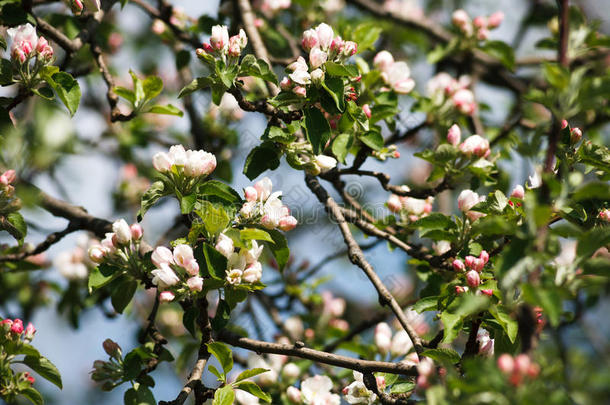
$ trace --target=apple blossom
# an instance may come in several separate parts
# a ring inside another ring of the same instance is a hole
[[[607,222],[610,222],[610,209],[603,209],[605,210],[601,210],[598,215],[600,219],[601,219]]]
[[[395,62],[387,71],[386,82],[391,86],[393,90],[400,94],[407,94],[415,87],[415,82],[410,77],[410,70],[406,62]]]
[[[69,280],[82,280],[88,278],[88,271],[87,267],[83,262],[83,255],[78,250],[74,252],[60,252],[53,261],[54,266],[56,267],[62,276]]]
[[[422,357],[420,361],[417,365],[417,370],[420,376],[429,377],[434,373],[435,369],[433,360],[428,357]]]
[[[465,89],[459,89],[453,94],[452,98],[453,102],[460,112],[465,114],[470,115],[474,112],[476,108],[476,104],[474,99],[474,95],[471,90]]]
[[[237,285],[241,283],[241,278],[243,273],[241,270],[237,269],[233,269],[227,272],[227,274],[226,279],[228,283],[233,285]]]
[[[369,105],[370,104],[364,104],[362,107],[362,109],[366,116],[370,119],[372,115],[371,109]]]
[[[336,167],[337,163],[336,159],[330,156],[324,155],[317,155],[315,158],[315,162],[318,167],[320,168],[320,172],[323,173],[327,172],[332,169]]]
[[[579,142],[582,137],[582,133],[581,129],[576,127],[577,128],[572,128],[570,131],[570,140],[572,144]]]
[[[463,31],[466,31],[466,27],[470,25],[471,24],[471,20],[468,14],[465,10],[461,9],[460,9],[453,11],[452,18],[452,23]]]
[[[494,339],[491,339],[488,331],[482,328],[477,332],[477,337],[476,339],[478,343],[479,347],[479,354],[483,356],[489,357],[493,356],[494,352]]]
[[[466,213],[472,209],[476,205],[480,202],[484,200],[484,196],[480,196],[475,192],[471,190],[467,189],[461,192],[458,197],[458,207],[462,212]]]
[[[457,124],[453,124],[449,129],[447,135],[447,141],[451,144],[455,146],[456,146],[460,143],[461,137],[461,131],[458,125]]]
[[[153,157],[153,167],[158,171],[163,173],[171,171],[172,161],[167,153],[163,152],[157,152]]]
[[[24,329],[23,323],[21,319],[16,319],[14,320],[13,321],[10,330],[13,334],[20,335],[23,333]]]
[[[384,50],[379,52],[374,58],[373,62],[375,67],[379,70],[383,72],[388,71],[390,67],[394,64],[394,58],[390,52]]]
[[[92,246],[91,248],[90,246],[88,253],[89,257],[94,263],[98,263],[98,264],[103,262],[105,255],[104,251],[101,246]]]
[[[292,339],[296,340],[300,339],[303,335],[304,331],[304,326],[302,320],[297,316],[291,316],[285,320],[284,324],[284,328],[289,335]]]
[[[161,288],[169,287],[177,284],[180,280],[176,274],[167,263],[162,263],[158,268],[151,271],[153,278],[152,283],[157,286]]]
[[[464,264],[461,260],[457,259],[452,262],[453,269],[457,272],[460,272],[465,270],[465,266]]]
[[[302,397],[301,392],[298,388],[293,386],[289,386],[286,391],[286,393],[288,400],[295,404],[299,404],[301,403],[301,399]]]
[[[374,334],[374,340],[377,347],[380,353],[385,354],[390,350],[391,346],[392,332],[389,325],[384,322],[377,324]]]
[[[371,391],[367,389],[363,381],[363,374],[353,370],[354,381],[349,385],[342,390],[346,401],[350,404],[371,404],[375,403],[377,399],[376,395]]]
[[[458,295],[463,293],[469,290],[467,289],[469,288],[462,286],[455,286],[455,291]]]
[[[282,371],[282,375],[288,379],[290,380],[294,380],[298,378],[301,374],[301,370],[298,365],[295,365],[297,364],[290,362],[292,363],[288,363],[283,367]]]
[[[288,77],[284,77],[280,82],[280,88],[285,91],[288,91],[292,89],[293,84],[290,78]]]
[[[151,259],[154,265],[159,268],[163,264],[174,264],[174,259],[173,254],[170,249],[163,246],[160,246],[155,248],[151,256]]]
[[[322,23],[315,28],[316,33],[318,38],[319,45],[322,50],[328,50],[332,42],[334,37],[334,33],[332,28],[328,24]]]
[[[195,276],[187,279],[187,284],[188,288],[192,291],[202,291],[203,285],[203,278],[201,277]]]
[[[175,246],[173,250],[173,254],[174,260],[176,264],[182,267],[186,267],[187,264],[192,261],[195,260],[191,246],[184,244],[180,244]]]
[[[281,218],[278,226],[281,230],[286,232],[291,230],[295,228],[296,227],[298,222],[296,218],[292,216],[286,216],[282,218]]]
[[[343,50],[342,52],[344,57],[348,57],[352,56],[357,53],[357,43],[356,43],[352,41],[345,41],[344,44]]]
[[[307,405],[340,405],[340,397],[337,395],[330,392],[332,388],[332,381],[326,376],[316,375],[305,380],[301,384],[302,402]]]
[[[141,239],[143,235],[143,230],[140,224],[132,224],[130,227],[131,238],[135,241],[137,241]]]
[[[13,57],[17,52],[28,58],[35,48],[38,42],[38,38],[35,27],[28,23],[17,27],[8,29],[7,32],[8,37],[11,44],[9,48],[9,52]],[[19,60],[22,62],[25,60]]]
[[[488,296],[492,296],[493,294],[493,289],[480,289],[481,293]]]
[[[243,281],[250,284],[254,283],[259,282],[262,276],[262,266],[260,262],[255,262],[251,264],[243,271],[242,278]]]
[[[393,194],[388,198],[387,205],[390,210],[391,211],[395,213],[399,212],[402,208],[402,203],[399,196],[394,194]]]
[[[318,35],[315,29],[309,29],[305,31],[304,31],[302,36],[302,40],[301,42],[303,49],[307,52],[316,47],[319,45]]]
[[[522,185],[516,185],[512,192],[510,196],[515,198],[522,199],[524,198],[525,191]]]
[[[325,75],[324,71],[318,68],[311,72],[310,76],[313,83],[316,84],[320,84],[324,81]]]
[[[480,278],[479,273],[475,270],[471,270],[466,273],[466,279],[467,283],[470,287],[475,288],[480,284]]]
[[[164,291],[159,294],[159,298],[160,302],[165,303],[173,301],[175,298],[175,294],[170,291]]]
[[[217,244],[216,242],[215,249],[217,250],[224,256],[228,258],[233,252],[234,250],[234,244],[232,239],[224,234],[225,233],[221,233],[218,237]]]
[[[390,353],[393,357],[397,357],[404,356],[412,350],[413,346],[410,338],[407,333],[403,330],[399,330],[399,331],[395,333],[393,337],[391,342]]]
[[[36,329],[32,323],[30,322],[25,329],[25,334],[24,338],[30,341],[33,339],[35,332],[36,334]]]
[[[210,39],[210,43],[214,49],[219,50],[224,50],[228,47],[229,39],[228,29],[227,26],[216,25],[212,27],[211,35]]]

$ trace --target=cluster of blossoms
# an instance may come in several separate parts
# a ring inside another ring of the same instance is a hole
[[[54,53],[53,48],[49,45],[47,40],[43,37],[38,37],[35,29],[31,24],[27,24],[8,29],[7,32],[11,44],[9,48],[10,55],[13,61],[24,64],[32,58],[36,57],[36,69],[40,64],[44,65],[50,62]]]
[[[519,386],[523,381],[527,377],[534,379],[538,376],[540,370],[539,366],[531,361],[530,357],[526,354],[519,354],[513,358],[510,354],[505,353],[498,357],[497,364],[501,372],[508,376],[510,383],[515,386]]]
[[[413,222],[420,218],[425,216],[432,212],[433,207],[434,197],[429,197],[425,199],[421,199],[405,196],[400,196],[395,194],[391,194],[387,202],[387,205],[391,212],[396,213],[404,214],[409,221]],[[401,188],[405,191],[410,191],[409,187],[404,184]]]
[[[22,319],[7,319],[0,320],[0,353],[4,353],[4,345],[6,344],[12,347],[18,347],[23,344],[29,344],[34,337],[36,330],[32,323],[29,323],[25,328]],[[34,377],[28,372],[23,372],[16,378],[21,381],[27,381],[31,386],[35,381]],[[8,356],[8,361],[10,362],[12,356]],[[3,360],[7,360],[7,356],[3,356]]]
[[[353,371],[354,382],[343,388],[342,392],[345,397],[345,400],[350,404],[372,404],[376,402],[377,398],[376,394],[367,388],[363,381],[363,374],[357,371]],[[377,389],[381,391],[385,390],[386,386],[385,376],[377,376],[376,379]]]
[[[296,387],[292,386],[287,388],[287,396],[290,401],[295,404],[316,405],[339,405],[341,402],[340,396],[331,392],[333,386],[332,381],[329,377],[322,375],[316,375],[302,381],[300,390]]]
[[[304,32],[301,43],[304,50],[309,53],[309,66],[305,59],[301,57],[287,67],[288,76],[283,78],[280,84],[281,89],[285,91],[291,91],[301,97],[306,97],[307,93],[306,85],[313,83],[317,85],[323,82],[325,77],[325,73],[322,67],[327,61],[343,62],[357,52],[357,44],[352,41],[345,41],[339,36],[335,36],[332,28],[323,22],[314,29],[309,29]]]
[[[169,153],[159,152],[153,156],[153,166],[158,172],[166,174],[172,173],[178,175],[182,174],[187,177],[195,179],[209,175],[215,169],[217,164],[216,157],[212,154],[203,150],[187,150],[181,145],[170,146]]]
[[[76,16],[82,14],[85,9],[89,12],[96,12],[100,10],[101,4],[100,0],[67,0],[67,3],[71,10]]]
[[[375,56],[373,61],[374,65],[381,73],[381,77],[388,86],[397,93],[402,94],[407,94],[411,92],[415,86],[415,82],[410,76],[410,69],[407,63],[403,61],[395,62],[393,55],[389,52],[384,50],[380,52]]]
[[[12,184],[16,179],[16,172],[12,169],[4,172],[0,177],[0,213],[4,215],[17,210],[21,207],[21,203],[19,199],[15,196],[15,189]]]
[[[284,231],[289,231],[295,228],[297,224],[296,218],[290,214],[290,210],[287,206],[283,205],[280,199],[282,192],[280,191],[272,192],[272,181],[267,177],[265,177],[251,186],[246,187],[244,191],[246,201],[240,209],[238,221],[248,223],[259,223],[268,229],[273,229],[278,228]]]
[[[259,282],[262,277],[262,265],[258,260],[263,250],[263,245],[259,246],[257,241],[251,240],[251,249],[242,248],[236,253],[234,243],[232,239],[221,232],[218,238],[215,248],[227,258],[226,281],[232,285],[238,285],[243,283],[253,284]]]
[[[150,272],[154,276],[152,281],[161,291],[159,297],[161,302],[169,302],[173,301],[175,297],[175,293],[184,293],[187,289],[193,292],[200,292],[203,288],[203,278],[199,276],[199,265],[194,256],[192,248],[188,245],[184,244],[180,244],[173,247],[173,252],[168,248],[161,246],[155,248],[151,256],[151,259],[156,268]],[[174,291],[167,290],[171,286]]]
[[[203,43],[201,48],[196,49],[196,53],[199,57],[206,58],[206,56],[210,55],[214,57],[218,56],[225,60],[229,57],[229,62],[235,62],[247,45],[248,39],[244,30],[240,29],[239,34],[229,37],[228,28],[227,26],[216,25],[212,27],[212,32],[210,38],[210,43]]]
[[[465,10],[459,9],[452,14],[452,23],[467,37],[472,37],[480,40],[484,40],[488,39],[490,31],[498,27],[504,19],[504,13],[500,11],[494,13],[487,17],[485,16],[478,16],[472,19]]]
[[[476,288],[481,284],[480,274],[489,260],[489,254],[484,250],[482,250],[478,258],[470,255],[466,256],[465,260],[455,259],[452,264],[453,268],[456,272],[462,272],[466,271],[466,283],[472,288]],[[468,290],[468,287],[456,286],[456,293],[462,293]],[[484,289],[480,291],[486,295],[493,295],[493,290],[488,289]]]
[[[456,80],[447,73],[441,72],[429,80],[426,87],[428,95],[432,101],[437,106],[442,107],[446,105],[458,109],[462,114],[472,115],[476,110],[477,106],[473,92],[469,88],[472,82],[470,77],[465,75]]]
[[[90,238],[86,235],[80,235],[77,241],[77,245],[72,251],[63,251],[57,254],[53,261],[53,265],[55,266],[62,276],[71,281],[87,279],[89,272],[89,268],[94,266],[95,264],[88,255],[89,249],[97,248],[99,245],[99,241]]]
[[[454,146],[457,146],[462,153],[468,157],[473,157],[484,158],[488,157],[491,152],[490,149],[490,144],[488,140],[479,135],[475,134],[470,136],[460,143],[461,139],[461,131],[458,125],[454,124],[449,129],[447,135],[447,141]]]
[[[138,264],[131,260],[132,256],[138,257],[140,245],[143,233],[142,227],[138,224],[128,225],[124,218],[114,222],[112,226],[113,232],[106,233],[104,238],[101,242],[90,247],[88,251],[89,257],[94,263],[105,263],[122,267],[126,266],[138,272]]]

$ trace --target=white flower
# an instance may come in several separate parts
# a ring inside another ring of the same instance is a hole
[[[387,71],[387,81],[390,86],[392,86],[393,90],[401,94],[406,94],[413,90],[415,83],[410,77],[410,70],[406,62],[394,62]]]
[[[375,67],[379,70],[383,72],[387,72],[394,63],[394,58],[390,52],[384,50],[378,53],[374,58],[373,62]]]
[[[535,170],[534,174],[532,176],[528,176],[529,180],[529,184],[528,188],[530,189],[534,189],[540,187],[542,184],[542,180],[540,174],[538,170]]]
[[[323,82],[325,77],[325,72],[318,68],[311,72],[310,76],[312,81],[315,83],[313,84],[319,84]]]
[[[278,364],[270,364],[262,357],[253,353],[248,356],[247,364],[249,369],[257,368],[261,368],[269,370],[261,374],[257,377],[260,384],[264,386],[270,385],[276,383],[279,376],[278,375],[279,368],[277,368]]]
[[[316,31],[320,47],[323,50],[328,50],[332,42],[334,37],[334,33],[332,28],[328,24],[322,23],[316,27]]]
[[[405,356],[406,354],[410,352],[413,347],[411,340],[408,335],[406,331],[400,330],[392,337],[390,352],[393,357]]]
[[[317,375],[303,381],[301,385],[301,391],[303,403],[307,405],[340,405],[340,397],[337,395],[330,392],[332,388],[332,382],[329,377],[325,376]]]
[[[128,244],[131,240],[131,230],[127,222],[123,219],[114,222],[112,226],[113,231],[116,236],[118,244]]]
[[[412,214],[418,216],[423,214],[426,206],[426,200],[419,199],[411,197],[407,197],[402,199],[402,205],[404,209],[407,213]]]
[[[234,251],[234,244],[232,239],[224,234],[225,233],[221,233],[218,238],[218,240],[215,246],[215,249],[219,251],[222,255],[228,258]]]
[[[354,370],[353,374],[355,381],[343,389],[343,393],[345,396],[346,401],[350,404],[372,404],[376,401],[377,397],[372,391],[368,390],[363,382],[363,374]]]
[[[243,272],[238,269],[234,269],[227,272],[227,276],[226,279],[228,283],[233,285],[237,285],[241,283],[241,279]]]
[[[272,190],[272,180],[267,177],[265,177],[260,180],[254,184],[254,187],[258,194],[258,198],[260,201],[264,201],[268,199],[271,194]]]
[[[465,89],[459,89],[453,94],[452,98],[455,105],[459,111],[465,114],[472,114],[476,107],[474,96],[471,90]]]
[[[296,71],[290,74],[289,75],[290,79],[296,83],[302,85],[306,85],[310,83],[311,81],[311,77],[307,70],[296,70]]]
[[[290,401],[295,404],[300,404],[301,402],[301,391],[297,388],[293,386],[289,386],[286,391],[286,394],[289,400]]]
[[[53,262],[54,265],[58,270],[62,276],[69,280],[82,280],[87,278],[88,274],[87,268],[83,262],[81,257],[75,252],[69,252],[60,252],[55,258]]]
[[[427,357],[423,357],[417,366],[417,370],[419,374],[419,375],[427,377],[431,375],[434,371],[434,365],[433,361],[429,358]]]
[[[458,207],[461,211],[465,213],[469,211],[473,207],[477,204],[482,201],[481,197],[476,193],[471,190],[467,189],[461,192],[458,197]]]
[[[187,285],[191,291],[201,291],[203,287],[203,278],[201,277],[192,277],[187,280]]]
[[[259,246],[257,241],[252,239],[251,244],[252,242],[252,246],[249,250],[244,250],[244,255],[246,260],[246,264],[251,264],[257,262],[259,258],[262,253],[264,246],[262,245]]]
[[[189,149],[186,153],[186,158],[184,170],[185,175],[192,177],[198,177],[210,174],[215,169],[217,164],[215,156],[208,152],[202,150],[194,151]]]
[[[151,256],[151,259],[154,265],[159,268],[163,264],[174,264],[174,259],[171,250],[163,246],[157,246],[154,250]]]
[[[285,216],[285,212],[284,207],[279,198],[281,196],[281,192],[275,192],[268,198],[263,207],[263,216],[261,220],[262,225],[268,229],[272,229],[276,228],[279,224],[280,220]]]
[[[332,169],[336,167],[337,163],[336,159],[330,156],[324,155],[317,155],[315,158],[315,162],[318,167],[320,168],[320,172],[323,173],[327,172]]]
[[[301,372],[301,370],[298,365],[295,365],[297,364],[290,362],[292,363],[288,363],[283,367],[282,371],[282,375],[287,378],[291,380],[298,378]]]
[[[300,71],[304,71],[306,72],[308,71],[308,67],[307,63],[303,57],[299,56],[296,61],[288,65],[286,68],[292,72]]]
[[[245,282],[250,284],[258,282],[262,277],[262,266],[260,262],[255,262],[250,265],[243,271],[242,278]]]
[[[187,158],[185,148],[181,145],[175,145],[170,147],[169,151],[169,155],[171,162],[172,160],[172,165],[180,166],[184,166],[186,163]]]
[[[175,262],[178,265],[186,268],[188,263],[194,260],[193,250],[189,245],[183,244],[178,244],[174,249],[173,254]]]
[[[319,48],[315,47],[310,51],[309,58],[310,63],[312,67],[312,68],[316,69],[327,61],[328,55],[327,53]]]
[[[212,47],[218,50],[223,50],[228,47],[229,39],[228,29],[227,26],[216,25],[212,27],[212,31],[210,39],[210,43]]]
[[[389,325],[384,322],[377,324],[375,329],[374,336],[374,340],[377,347],[380,353],[385,354],[390,350],[391,346],[392,332]]]
[[[168,154],[164,152],[157,152],[153,157],[153,167],[158,171],[162,173],[167,172],[171,170],[172,162]]]
[[[436,254],[440,256],[447,252],[451,249],[451,245],[449,241],[443,240],[442,240],[433,244],[433,249],[435,253]]]
[[[31,53],[35,48],[37,44],[38,40],[35,28],[31,24],[27,23],[27,24],[19,26],[15,28],[11,28],[7,30],[7,34],[9,39],[11,43],[9,50],[11,54],[18,49],[22,50],[26,54]]]
[[[154,285],[156,285],[161,288],[172,286],[178,283],[180,280],[173,270],[172,270],[168,264],[162,262],[160,268],[154,270],[150,273],[154,276],[152,281]]]

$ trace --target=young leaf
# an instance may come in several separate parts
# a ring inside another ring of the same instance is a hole
[[[148,113],[152,113],[165,115],[169,115],[178,116],[182,117],[184,114],[180,109],[171,104],[167,104],[169,105],[154,105],[150,107],[145,111],[144,112]]]
[[[251,381],[243,381],[235,385],[235,388],[245,391],[261,399],[266,402],[271,403],[271,396],[263,391],[257,384]]]
[[[53,88],[59,98],[68,109],[72,117],[75,113],[80,103],[81,93],[80,87],[77,80],[72,77],[69,73],[63,72],[57,72],[50,77],[45,77],[45,79],[49,85]]]
[[[247,370],[246,370],[240,373],[238,376],[235,381],[236,383],[249,378],[259,375],[268,371],[270,371],[269,369],[259,368],[255,368]]]
[[[289,259],[290,253],[285,236],[280,232],[276,230],[268,230],[269,235],[270,235],[274,242],[274,243],[265,242],[265,245],[270,249],[276,260],[280,272],[283,270]]]
[[[181,90],[177,98],[181,98],[198,90],[204,89],[211,86],[214,82],[212,78],[208,77],[201,77],[195,79]]]
[[[208,273],[212,278],[220,280],[224,280],[227,266],[227,259],[219,252],[215,248],[208,244],[203,244],[202,249],[204,258],[203,263],[204,263]]]
[[[384,141],[382,136],[379,132],[373,131],[369,131],[357,137],[360,141],[370,148],[374,150],[380,150],[384,145]]]
[[[161,92],[163,88],[163,83],[162,79],[156,76],[149,76],[144,80],[142,85],[143,87],[144,95],[145,99],[150,100],[158,96]]]
[[[280,155],[278,150],[272,142],[263,142],[262,144],[254,148],[248,155],[244,166],[243,173],[251,180],[257,177],[266,170],[275,170],[280,164]]]
[[[313,149],[313,153],[317,155],[322,153],[327,141],[330,139],[331,130],[328,122],[321,111],[315,107],[311,107],[304,110],[305,116],[305,123],[308,141],[311,143]]]
[[[339,134],[334,140],[332,144],[332,151],[333,153],[341,163],[345,163],[345,159],[353,142],[353,137],[349,134]]]
[[[228,385],[216,390],[213,401],[212,405],[231,405],[234,403],[235,395],[233,388],[229,385]]]
[[[448,348],[439,348],[437,349],[431,349],[423,351],[421,355],[428,357],[436,361],[443,362],[449,362],[453,364],[460,362],[460,356],[455,350]]]
[[[24,356],[23,363],[29,367],[41,376],[61,389],[63,388],[62,383],[61,376],[57,368],[51,361],[46,358],[42,356],[38,357],[32,356]]]
[[[137,289],[137,282],[133,280],[126,279],[119,284],[116,289],[114,289],[111,295],[111,302],[114,308],[118,313],[122,313],[126,307],[132,299]]]
[[[121,97],[127,100],[133,105],[135,105],[136,100],[135,95],[135,93],[131,90],[121,86],[116,86],[111,90],[120,97]]]
[[[35,389],[31,387],[29,387],[24,389],[19,392],[22,395],[34,404],[36,405],[40,405],[44,404],[42,395]]]
[[[258,240],[270,242],[275,243],[273,239],[270,234],[266,231],[261,229],[253,228],[247,228],[240,231],[240,236],[242,240]]]
[[[167,194],[164,183],[161,181],[155,181],[149,188],[142,196],[141,207],[137,215],[137,219],[139,223],[142,219],[143,215],[157,202],[157,200]]]
[[[219,362],[225,373],[226,374],[233,369],[233,361],[231,349],[223,343],[219,342],[213,342],[206,345],[208,350]]]

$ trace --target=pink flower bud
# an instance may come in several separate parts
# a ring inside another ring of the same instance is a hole
[[[198,291],[196,292],[202,291],[203,285],[203,277],[199,277],[195,276],[197,277],[192,277],[187,280],[187,285],[189,289],[189,290],[194,291]]]
[[[213,53],[214,51],[214,49],[211,44],[207,43],[203,43],[202,46],[204,52],[209,53]]]
[[[173,163],[172,160],[168,154],[164,152],[158,152],[153,157],[153,167],[158,171],[162,173],[170,171]]]
[[[497,27],[503,22],[504,18],[504,13],[501,11],[497,11],[489,16],[488,21],[488,28],[492,29]]]
[[[195,276],[199,274],[199,266],[197,261],[193,258],[185,263],[184,264],[183,266],[188,274],[192,276]]]
[[[330,46],[330,52],[333,57],[342,53],[344,49],[345,45],[345,41],[339,36],[336,36],[332,41],[331,45]]]
[[[378,53],[375,57],[373,61],[375,67],[382,72],[386,72],[394,63],[394,58],[390,52],[384,50]]]
[[[141,225],[137,224],[132,224],[130,227],[131,232],[131,236],[133,240],[138,240],[142,238],[143,232]]]
[[[348,57],[352,56],[357,53],[357,43],[356,43],[352,41],[345,41],[344,43],[343,52],[343,56]]]
[[[610,222],[610,209],[605,209],[599,212],[601,213],[598,214],[599,218],[607,222]]]
[[[476,257],[470,255],[465,258],[465,263],[468,268],[473,269],[475,265],[475,263]]]
[[[484,265],[488,263],[489,259],[489,255],[487,251],[483,250],[482,250],[478,258],[482,260]]]
[[[105,254],[105,253],[104,249],[100,246],[91,246],[93,247],[89,248],[88,254],[91,261],[95,263],[99,263],[103,262]]]
[[[488,140],[478,135],[472,135],[459,145],[459,148],[461,152],[470,157],[470,156],[485,157],[490,149],[490,145]]]
[[[287,76],[283,78],[280,83],[280,88],[285,91],[289,91],[292,87],[293,84],[289,77],[288,78]]]
[[[286,394],[289,400],[290,401],[295,404],[300,404],[302,403],[301,398],[301,394],[300,390],[296,387],[290,385],[287,389]]]
[[[362,107],[362,109],[366,116],[370,119],[372,115],[372,113],[369,104],[364,104]]]
[[[529,370],[531,363],[530,357],[526,354],[519,354],[514,358],[515,371],[519,372],[522,375],[526,375]]]
[[[214,49],[219,50],[223,50],[228,47],[229,41],[229,37],[228,30],[227,26],[216,25],[212,27],[212,31],[210,39],[210,43]]]
[[[515,198],[522,199],[524,198],[524,194],[525,192],[523,186],[519,185],[516,185],[512,192],[510,196]]]
[[[477,33],[477,39],[481,40],[482,41],[487,40],[489,37],[489,30],[486,28],[481,28]]]
[[[582,137],[582,132],[580,128],[572,128],[570,132],[570,139],[572,144],[579,142]]]
[[[281,217],[279,224],[279,228],[283,231],[287,232],[293,229],[297,226],[297,222],[298,222],[296,218],[292,216],[286,216],[282,218]]]
[[[307,94],[306,88],[302,86],[295,86],[293,89],[293,91],[297,96],[305,98]]]
[[[497,362],[498,368],[505,374],[510,374],[514,371],[515,365],[515,364],[514,360],[510,354],[504,353],[498,357]]]
[[[485,17],[481,16],[476,16],[473,21],[473,25],[477,28],[486,28],[487,26],[487,20]]]
[[[308,52],[319,44],[318,37],[316,32],[314,29],[311,29],[307,30],[303,33],[302,42],[301,42],[303,49],[307,52]]]
[[[313,69],[317,68],[326,62],[328,57],[328,54],[320,49],[321,48],[315,48],[310,51],[309,58],[309,62]]]
[[[434,373],[435,369],[434,362],[428,357],[422,357],[420,361],[417,366],[417,370],[420,376],[430,377]]]
[[[18,335],[20,335],[24,330],[23,323],[21,319],[15,319],[12,324],[11,327],[10,331],[15,334]]]
[[[461,260],[457,259],[453,261],[452,264],[454,271],[459,272],[463,271],[465,270],[465,266],[463,262]]]
[[[463,31],[466,26],[472,21],[467,13],[467,12],[461,9],[457,9],[459,10],[454,11],[452,15],[452,23]]]
[[[377,386],[380,391],[384,391],[386,387],[386,381],[384,376],[377,376],[376,379]]]
[[[8,170],[1,175],[0,176],[0,183],[6,186],[7,186],[13,182],[16,178],[16,174],[15,170],[10,169],[12,170]]]
[[[467,291],[467,288],[463,286],[455,286],[455,291],[458,295],[463,293]]]
[[[151,259],[153,263],[157,268],[161,268],[161,264],[174,264],[174,258],[172,252],[167,248],[163,246],[158,246],[160,247],[155,248],[151,256]]]
[[[491,296],[493,295],[493,289],[481,289],[481,292],[486,295]]]
[[[447,140],[451,145],[456,146],[460,143],[461,137],[461,131],[458,125],[457,124],[453,124],[449,129],[447,135]]]
[[[568,121],[565,119],[564,118],[561,122],[561,129],[564,129],[568,127]]]
[[[24,372],[24,374],[23,374],[25,378],[31,385],[35,382],[35,378],[32,376],[31,376],[29,372]]]
[[[316,27],[316,31],[320,47],[324,50],[328,49],[333,41],[334,35],[333,29],[329,25],[322,23]]]
[[[30,321],[27,326],[25,330],[25,338],[31,341],[33,338],[36,331],[36,330],[32,323]]]
[[[480,284],[480,278],[479,273],[475,270],[471,270],[466,273],[466,279],[467,283],[470,287],[475,288]]]
[[[175,294],[170,291],[164,291],[159,294],[159,299],[161,303],[169,302],[173,301],[175,298]]]

